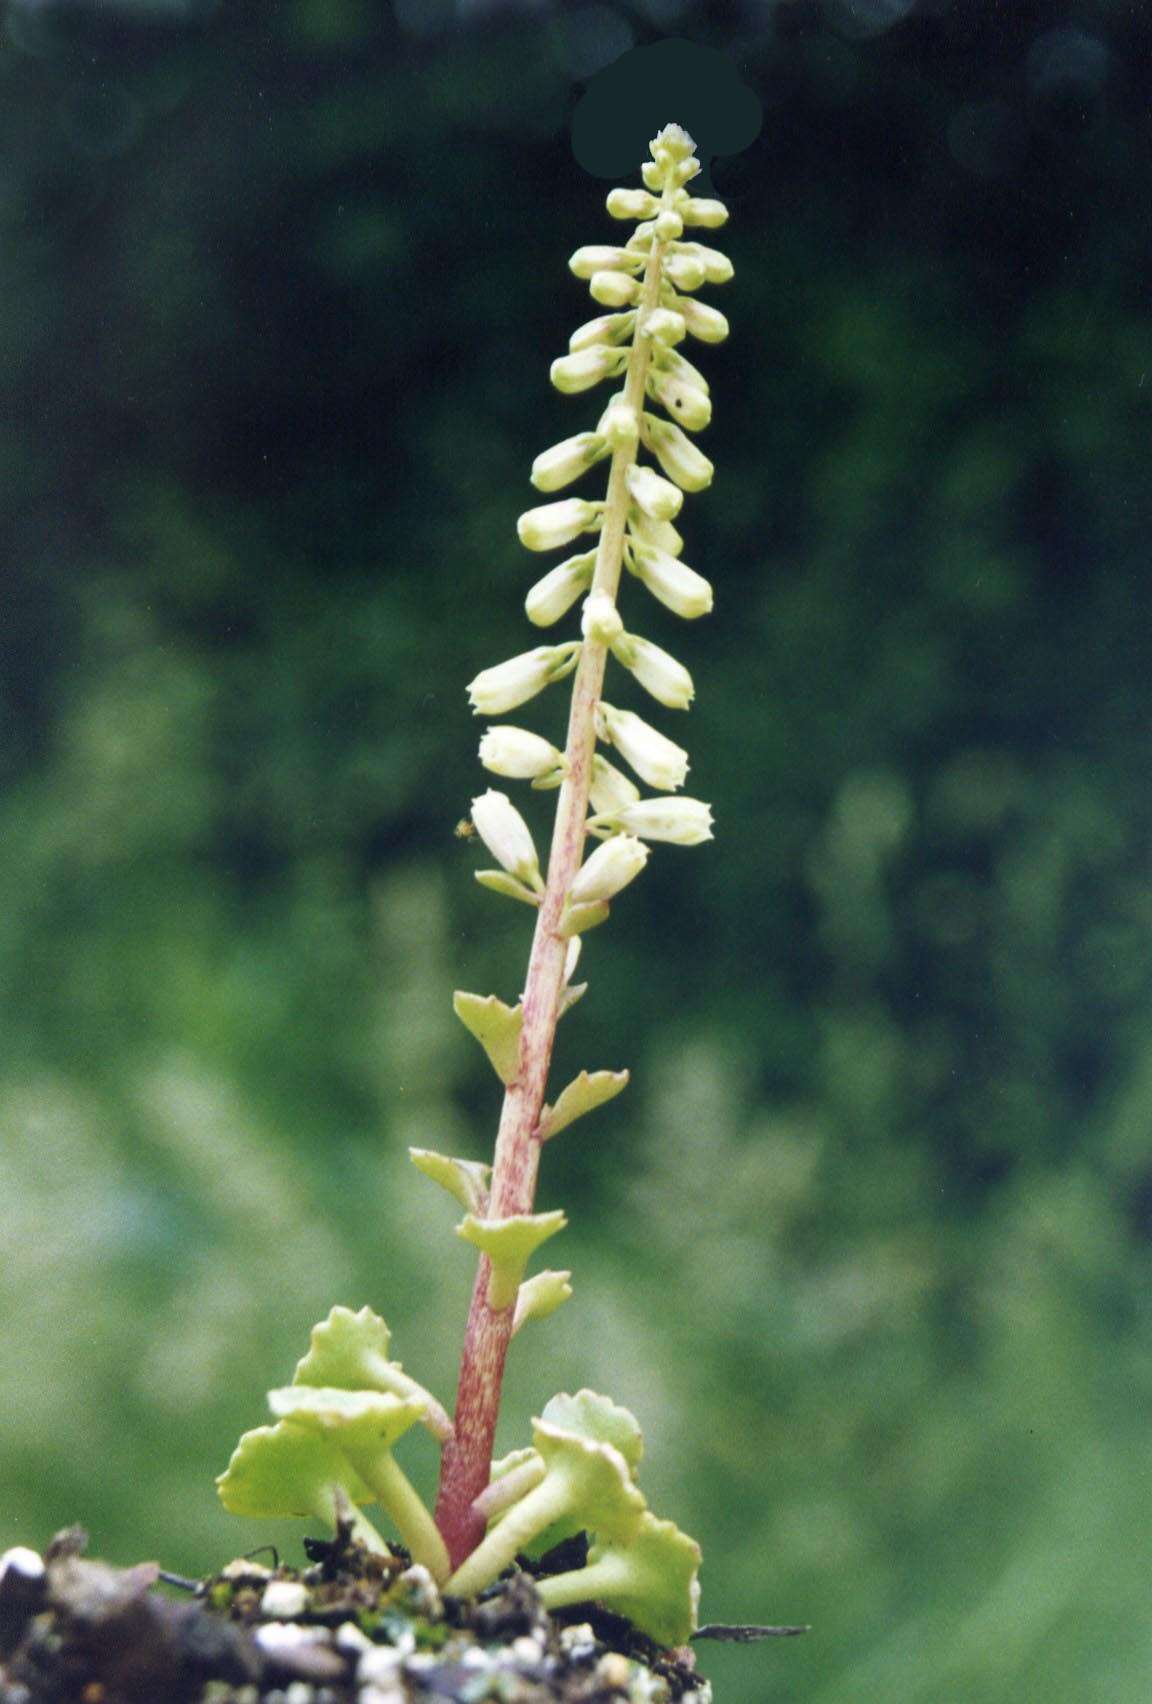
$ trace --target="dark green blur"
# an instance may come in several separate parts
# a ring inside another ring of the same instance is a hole
[[[519,603],[543,565],[515,542],[532,456],[593,420],[599,397],[557,397],[546,367],[592,307],[564,263],[577,244],[612,240],[604,192],[571,158],[567,125],[584,78],[631,44],[677,34],[730,52],[766,106],[760,141],[712,173],[731,210],[730,343],[692,353],[713,380],[715,487],[685,504],[686,559],[716,582],[716,614],[688,627],[626,587],[625,617],[691,666],[699,695],[690,717],[652,716],[692,750],[691,791],[715,805],[715,845],[661,850],[584,952],[590,995],[565,1023],[559,1068],[632,1067],[629,1093],[547,1150],[541,1205],[566,1207],[576,1299],[517,1343],[502,1442],[511,1448],[550,1391],[590,1383],[634,1407],[648,1431],[651,1501],[703,1541],[706,1619],[812,1622],[806,1640],[702,1655],[723,1704],[1146,1704],[1152,1681],[1147,1584],[1152,1193],[1152,300],[1147,19],[1131,5],[987,0],[493,8],[351,0],[63,7],[8,0],[0,62],[0,1316],[0,1545],[84,1520],[99,1554],[198,1572],[269,1535],[218,1512],[211,1481],[332,1302],[378,1307],[408,1368],[449,1401],[472,1264],[448,1203],[406,1163],[408,1143],[486,1156],[499,1086],[449,1008],[453,986],[516,998],[531,919],[473,885],[477,853],[452,833],[483,780],[465,681],[534,640]],[[558,732],[561,690],[512,719]],[[527,795],[541,837],[551,806]]]

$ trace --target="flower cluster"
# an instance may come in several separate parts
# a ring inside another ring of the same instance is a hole
[[[592,649],[612,656],[661,707],[686,711],[695,693],[690,671],[661,645],[626,629],[616,603],[623,568],[675,615],[692,620],[712,610],[710,582],[682,560],[683,540],[675,524],[685,495],[708,487],[714,467],[692,439],[712,418],[708,382],[678,348],[689,336],[711,344],[728,335],[724,315],[694,298],[701,286],[726,282],[734,270],[724,254],[684,236],[686,227],[715,228],[728,218],[722,202],[692,196],[686,186],[699,170],[692,141],[680,127],[668,126],[653,142],[642,189],[613,189],[606,204],[614,219],[639,221],[626,243],[581,246],[568,263],[599,305],[614,310],[593,318],[571,335],[569,353],[551,364],[552,383],[563,392],[580,393],[607,379],[624,380],[595,425],[545,450],[532,464],[532,483],[543,493],[558,492],[610,457],[607,495],[599,500],[566,496],[527,510],[517,522],[520,541],[534,553],[564,547],[590,534],[598,541],[552,567],[528,592],[525,612],[536,627],[551,627],[582,600],[581,639],[536,647],[479,673],[468,689],[478,714],[500,717],[580,667]],[[636,784],[597,750],[588,776],[586,831],[604,842],[575,875],[568,889],[564,928],[571,934],[604,918],[610,900],[644,868],[648,841],[693,845],[711,837],[710,807],[695,798],[642,798]],[[646,787],[663,794],[677,793],[688,773],[688,753],[636,712],[603,702],[603,658],[595,658],[594,736],[600,747],[613,749]],[[500,868],[476,873],[482,885],[538,905],[544,886],[529,827],[505,793],[489,790],[473,802],[473,823]],[[546,788],[563,785],[575,758],[525,728],[491,726],[480,741],[480,761],[492,774]]]

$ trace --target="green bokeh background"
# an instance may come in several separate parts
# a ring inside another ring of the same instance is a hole
[[[631,1066],[629,1094],[548,1150],[541,1202],[566,1207],[577,1300],[516,1347],[502,1442],[511,1447],[551,1389],[589,1383],[636,1407],[649,1435],[649,1498],[704,1543],[707,1618],[812,1622],[803,1642],[705,1654],[728,1704],[1144,1704],[1152,1692],[1148,1559],[1152,1041],[1150,801],[1152,306],[1148,14],[1134,4],[884,0],[493,6],[350,0],[6,5],[0,54],[0,525],[5,535],[0,680],[0,1543],[33,1542],[80,1518],[102,1554],[196,1573],[269,1535],[219,1512],[210,1482],[333,1301],[380,1308],[408,1367],[449,1399],[472,1265],[446,1205],[404,1160],[407,1143],[484,1156],[498,1111],[495,1079],[449,1010],[454,985],[515,997],[527,947],[526,915],[474,887],[475,853],[452,833],[481,782],[463,682],[529,642],[519,603],[537,567],[514,539],[532,455],[591,420],[597,403],[550,392],[546,366],[590,309],[563,262],[576,243],[610,240],[604,189],[572,160],[567,126],[585,80],[630,47],[676,35],[727,51],[766,106],[760,140],[712,174],[730,208],[732,342],[699,358],[713,380],[715,487],[686,505],[687,558],[717,583],[716,616],[687,628],[629,593],[629,620],[687,660],[697,680],[691,788],[717,809],[714,847],[663,851],[585,951],[591,994],[565,1026],[561,1066]],[[519,718],[547,730],[563,718],[559,694]]]

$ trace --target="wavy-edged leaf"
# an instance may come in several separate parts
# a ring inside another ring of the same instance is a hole
[[[492,1167],[488,1164],[444,1155],[434,1151],[411,1147],[409,1153],[412,1163],[426,1176],[446,1190],[467,1211],[482,1218],[487,1208]]]
[[[636,1418],[630,1411],[602,1394],[584,1388],[574,1393],[558,1393],[548,1400],[540,1417],[553,1426],[593,1441],[610,1444],[623,1456],[631,1472],[635,1473],[644,1454],[643,1434]]]
[[[453,996],[453,1009],[464,1025],[481,1044],[500,1079],[508,1086],[515,1082],[518,1068],[519,1044],[523,1018],[522,1004],[511,1008],[494,995],[482,996],[457,990]]]
[[[553,1107],[546,1107],[542,1114],[538,1131],[538,1140],[547,1140],[587,1113],[616,1097],[628,1085],[629,1073],[626,1069],[619,1071],[598,1071],[590,1073],[584,1070],[564,1088]]]
[[[443,1442],[453,1435],[453,1426],[444,1408],[422,1385],[405,1373],[400,1363],[389,1359],[391,1333],[383,1319],[366,1306],[357,1311],[338,1305],[311,1332],[309,1352],[297,1363],[293,1383],[298,1386],[339,1388],[348,1391],[375,1391],[422,1404],[422,1422]]]

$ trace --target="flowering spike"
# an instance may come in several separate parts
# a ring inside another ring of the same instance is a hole
[[[696,800],[641,799],[638,786],[593,747],[597,739],[616,750],[641,780],[666,795],[684,785],[689,754],[638,716],[603,703],[605,669],[620,663],[666,707],[686,709],[694,693],[689,671],[659,646],[626,631],[617,598],[624,565],[668,608],[691,619],[711,608],[712,588],[681,560],[685,544],[675,524],[687,491],[701,491],[712,481],[712,464],[684,433],[702,430],[711,414],[707,377],[676,350],[689,334],[714,343],[727,333],[727,322],[691,293],[731,275],[727,258],[684,235],[686,227],[722,223],[720,204],[690,196],[684,187],[700,170],[692,138],[673,124],[653,138],[642,188],[614,189],[607,199],[612,218],[638,221],[624,243],[600,242],[577,247],[568,266],[607,311],[581,324],[550,371],[554,386],[575,395],[607,380],[613,390],[597,421],[536,457],[531,476],[538,491],[559,491],[599,460],[609,464],[603,501],[568,498],[528,510],[517,523],[521,542],[532,551],[547,550],[593,532],[595,548],[570,557],[534,583],[525,600],[526,615],[538,627],[562,620],[582,599],[581,640],[527,652],[478,675],[470,691],[475,708],[496,716],[517,708],[563,674],[575,669],[563,766],[550,742],[521,729],[488,729],[480,758],[493,773],[559,788],[547,877],[539,890],[530,836],[508,799],[488,794],[476,822],[503,867],[477,878],[519,898],[540,901],[522,1004],[512,1011],[492,1000],[458,996],[459,1014],[483,1043],[507,1088],[497,1141],[489,1210],[461,1230],[496,1263],[496,1238],[517,1240],[532,1223],[540,1140],[623,1084],[624,1074],[583,1073],[548,1110],[544,1101],[556,1022],[584,990],[569,985],[579,936],[606,920],[613,898],[645,867],[651,841],[694,842],[709,833],[708,808]],[[496,1530],[546,1501],[543,1483],[518,1502],[488,1491],[493,1435],[515,1296],[506,1274],[480,1262],[460,1376],[456,1438],[445,1450],[437,1515],[453,1559],[452,1590],[471,1591],[491,1577],[488,1563],[505,1555],[515,1532],[480,1545],[488,1516]],[[644,410],[649,396],[668,414]]]

